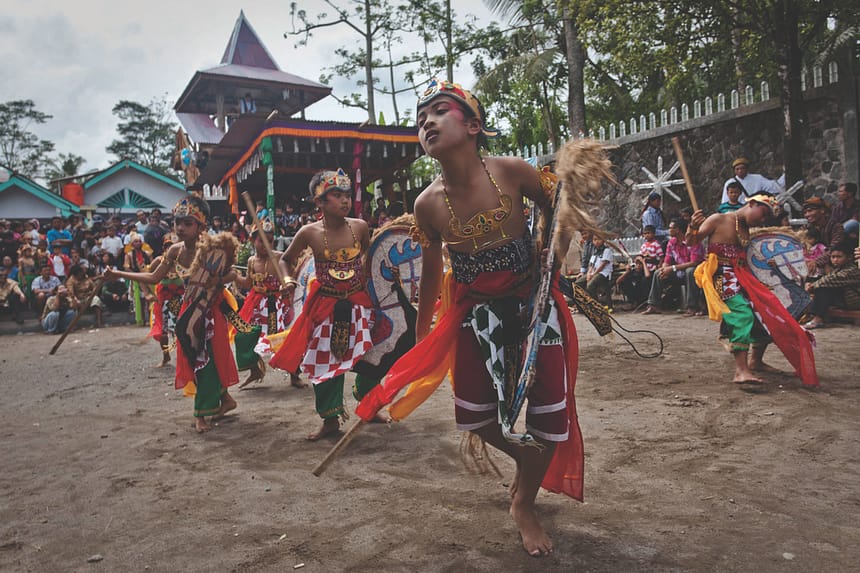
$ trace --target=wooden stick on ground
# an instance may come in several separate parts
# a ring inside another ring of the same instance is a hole
[[[71,333],[77,322],[90,306],[92,300],[100,290],[104,280],[104,276],[102,275],[95,281],[95,285],[93,291],[89,296],[84,304],[81,306],[76,315],[65,331],[49,352],[49,355],[54,355],[67,336]]]
[[[364,419],[358,419],[353,425],[341,438],[319,464],[314,468],[312,472],[314,476],[319,477],[327,468],[332,462],[351,441],[356,436],[358,432],[365,423]]]
[[[273,255],[273,250],[266,234],[261,227],[255,211],[256,208],[248,192],[243,192],[242,195],[248,209],[248,213],[251,215],[253,222],[255,228],[259,230],[259,235],[262,241],[268,257],[274,264],[279,280],[282,285],[287,282],[284,272],[280,265],[280,260],[276,260]]]
[[[683,154],[680,146],[678,137],[676,136],[671,139],[685,182],[686,187],[694,212],[699,210],[699,209],[692,185],[687,169]]]

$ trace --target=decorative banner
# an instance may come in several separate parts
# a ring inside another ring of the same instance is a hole
[[[798,236],[789,231],[766,229],[755,234],[747,247],[747,258],[750,270],[755,277],[772,291],[793,317],[799,318],[812,300],[800,284],[808,273],[802,243]]]

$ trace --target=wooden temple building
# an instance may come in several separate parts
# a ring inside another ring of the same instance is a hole
[[[197,71],[178,99],[174,109],[181,126],[178,132],[174,168],[184,170],[189,188],[201,191],[216,212],[238,212],[246,208],[239,195],[246,190],[258,201],[264,199],[270,212],[288,201],[307,198],[309,179],[318,170],[342,167],[353,179],[358,199],[356,207],[371,196],[362,197],[362,189],[377,181],[382,183],[383,194],[390,198],[394,181],[407,181],[405,170],[423,151],[418,143],[417,128],[306,120],[305,111],[308,106],[330,95],[331,87],[282,71],[241,11],[220,63],[212,68]]]

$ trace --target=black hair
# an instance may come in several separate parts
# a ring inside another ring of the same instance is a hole
[[[83,274],[85,275],[84,269],[81,265],[77,264],[73,265],[69,268],[69,274],[73,276],[78,276],[79,274]]]
[[[686,233],[688,224],[682,217],[677,217],[672,219],[671,223],[675,224],[675,226],[679,229],[682,234]]]
[[[852,182],[845,182],[841,184],[845,189],[849,196],[856,197],[858,188],[857,184]]]
[[[647,232],[654,233],[656,233],[656,227],[653,225],[647,225],[643,227],[643,234]]]
[[[727,184],[727,189],[736,189],[741,192],[743,191],[743,190],[740,184],[736,181],[732,181]]]
[[[837,251],[849,256],[853,253],[853,246],[846,241],[843,241],[830,247],[830,252]]]

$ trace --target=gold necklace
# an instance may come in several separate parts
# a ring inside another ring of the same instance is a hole
[[[474,251],[478,250],[477,238],[490,234],[498,230],[501,236],[497,239],[489,241],[481,245],[482,249],[508,238],[503,226],[505,221],[509,218],[512,211],[512,201],[510,196],[503,194],[493,175],[489,171],[482,156],[480,160],[486,174],[498,193],[500,206],[496,208],[480,212],[476,214],[463,225],[454,211],[447,190],[447,185],[443,174],[441,178],[445,202],[451,216],[448,227],[449,234],[456,239],[445,241],[450,244],[457,245],[472,240]]]
[[[347,261],[352,259],[360,253],[360,245],[354,232],[349,223],[345,218],[344,220],[353,238],[353,248],[344,247],[335,252],[333,257],[330,251],[327,236],[327,232],[326,217],[324,215],[322,219],[324,246],[324,256],[327,260],[338,261],[338,260]]]
[[[739,222],[740,222],[739,216],[735,213],[735,228],[737,237],[741,247],[746,248],[750,241],[749,237],[749,233],[747,229],[747,237],[746,239],[741,235]]]

